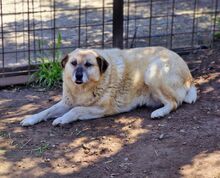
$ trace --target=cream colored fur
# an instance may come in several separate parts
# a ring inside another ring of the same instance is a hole
[[[187,65],[179,55],[163,47],[150,47],[146,48],[139,48],[123,50],[117,49],[108,49],[104,50],[92,49],[78,49],[69,54],[68,62],[66,63],[63,75],[63,96],[61,101],[57,104],[46,110],[25,119],[20,123],[24,126],[32,125],[47,119],[56,117],[57,115],[61,116],[53,121],[53,125],[66,124],[78,120],[85,120],[92,119],[129,111],[139,106],[162,106],[151,113],[151,118],[156,118],[165,116],[182,104],[183,101],[187,103],[195,103],[197,96],[196,89],[193,83],[193,79]],[[85,60],[89,60],[94,63],[94,66],[86,70],[86,76],[88,80],[86,83],[79,85],[75,84],[73,77],[74,69],[71,65],[71,61],[76,58],[78,62],[83,64]],[[104,73],[100,73],[95,59],[100,56],[107,61],[109,65],[107,69]]]

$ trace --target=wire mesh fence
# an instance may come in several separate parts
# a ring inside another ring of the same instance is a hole
[[[124,19],[125,27],[125,36],[126,38],[124,42],[126,47],[145,46],[160,45],[165,46],[169,48],[176,49],[191,49],[202,46],[210,46],[212,43],[214,32],[219,30],[219,25],[217,25],[217,20],[219,17],[219,4],[218,0],[194,0],[190,1],[184,0],[159,0],[137,1],[127,0],[125,4],[125,21]]]
[[[220,17],[219,11],[220,7],[219,0],[123,0],[74,0],[0,0],[0,73],[1,77],[15,73],[15,66],[17,71],[31,72],[33,65],[39,63],[39,58],[46,56],[52,60],[56,59],[56,51],[61,50],[64,54],[79,47],[84,48],[110,48],[114,46],[119,46],[113,41],[117,40],[125,48],[161,45],[178,51],[184,51],[202,47],[209,47],[213,44],[213,40],[216,33],[219,33],[220,27],[219,21]],[[122,3],[122,7],[112,8],[120,2]],[[62,43],[60,47],[56,42],[60,39]],[[116,16],[121,13],[124,17]]]

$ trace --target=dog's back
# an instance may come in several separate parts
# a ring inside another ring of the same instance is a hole
[[[187,65],[179,55],[174,52],[162,47],[148,47],[146,48],[137,48],[124,50],[114,49],[99,51],[111,65],[111,75],[117,75],[116,80],[110,82],[119,89],[115,95],[115,104],[119,112],[128,111],[138,105],[144,105],[153,106],[162,104],[167,106],[155,114],[151,115],[151,117],[159,117],[164,115],[171,110],[175,109],[184,101],[190,103],[195,102],[196,98],[196,90],[193,84],[193,79]],[[114,89],[109,92],[115,92]]]

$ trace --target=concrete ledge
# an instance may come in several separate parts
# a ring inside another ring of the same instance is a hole
[[[14,76],[10,77],[0,78],[0,87],[10,86],[11,85],[24,84],[28,82],[29,78],[30,75],[21,75],[19,76]]]

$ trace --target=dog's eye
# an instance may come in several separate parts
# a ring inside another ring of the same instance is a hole
[[[90,67],[94,65],[88,62],[86,62],[85,65],[85,67]]]
[[[70,63],[74,66],[78,65],[77,64],[77,61],[73,61]]]

